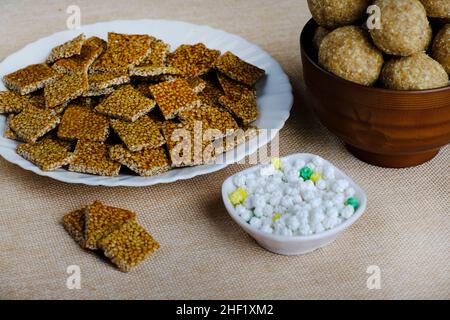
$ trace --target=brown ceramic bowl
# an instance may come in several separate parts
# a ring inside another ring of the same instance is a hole
[[[340,78],[328,72],[317,64],[317,55],[312,46],[312,40],[317,24],[311,19],[303,29],[300,39],[304,78],[307,90],[309,91],[313,108],[323,125],[345,142],[348,149],[353,155],[366,162],[377,166],[398,168],[415,166],[430,160],[436,156],[441,148],[450,142],[450,86],[438,89],[419,91],[396,91],[373,87],[365,87]]]

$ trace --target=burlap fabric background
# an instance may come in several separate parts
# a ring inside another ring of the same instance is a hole
[[[2,59],[31,42],[65,28],[67,6],[76,3],[81,7],[83,24],[118,19],[163,18],[209,25],[240,35],[262,47],[281,63],[291,79],[295,92],[295,103],[291,117],[280,134],[281,155],[299,152],[316,153],[330,160],[349,174],[364,188],[369,198],[367,211],[359,221],[330,246],[301,257],[286,257],[272,254],[262,249],[229,218],[221,202],[220,189],[222,180],[246,166],[233,165],[222,171],[187,181],[138,189],[91,187],[65,184],[35,175],[0,159],[0,298],[76,299],[107,298],[195,299],[202,298],[281,298],[298,299],[321,298],[450,298],[449,254],[450,226],[450,177],[449,172],[450,148],[446,148],[431,162],[416,168],[401,170],[380,169],[358,161],[345,150],[342,144],[320,125],[309,110],[307,96],[303,87],[298,38],[300,31],[310,16],[305,0],[263,1],[259,0],[233,1],[200,0],[194,1],[169,0],[161,1],[132,0],[96,1],[34,1],[2,0],[0,4],[0,55]],[[98,198],[110,204],[132,209],[140,213],[139,220],[162,243],[162,249],[130,274],[123,274],[95,255],[80,250],[59,224],[62,214]],[[80,265],[82,274],[82,290],[68,290],[66,286],[68,265]],[[382,273],[381,290],[367,290],[367,268],[370,264],[379,266]]]

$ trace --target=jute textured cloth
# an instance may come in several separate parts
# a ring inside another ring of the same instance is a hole
[[[245,165],[233,165],[219,172],[187,181],[138,189],[93,187],[65,184],[35,175],[0,159],[0,298],[64,299],[135,298],[163,299],[170,298],[278,298],[301,299],[324,298],[450,298],[449,252],[450,232],[450,178],[449,174],[450,148],[445,148],[433,161],[415,168],[400,170],[381,169],[361,162],[350,155],[339,141],[323,128],[310,112],[307,95],[304,91],[298,41],[300,30],[310,17],[305,0],[263,1],[169,0],[161,1],[145,0],[111,1],[77,0],[84,24],[119,19],[163,18],[210,25],[242,36],[262,47],[281,63],[291,79],[295,92],[295,104],[290,118],[280,135],[281,155],[302,152],[316,153],[335,163],[364,188],[368,196],[368,208],[362,218],[331,245],[305,256],[287,257],[272,254],[261,248],[229,218],[221,202],[220,187],[226,177],[242,169]],[[63,214],[96,199],[137,211],[140,222],[160,241],[162,248],[148,260],[129,274],[123,274],[96,255],[82,251],[58,224]],[[76,1],[34,1],[2,0],[0,6],[0,40],[0,59],[4,58],[30,42],[64,29],[67,17],[66,8]],[[81,269],[81,290],[69,290],[66,286],[68,265],[78,265]],[[373,264],[381,269],[381,290],[369,290],[366,284],[369,274],[365,272]]]

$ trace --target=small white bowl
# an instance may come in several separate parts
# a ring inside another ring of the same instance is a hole
[[[259,230],[249,224],[245,221],[237,214],[235,209],[229,199],[229,194],[233,192],[236,188],[233,183],[233,177],[239,174],[246,173],[251,173],[261,168],[263,164],[252,167],[227,178],[222,185],[222,195],[225,206],[232,219],[238,224],[260,244],[264,248],[274,253],[285,255],[301,255],[310,252],[327,245],[334,241],[336,237],[360,218],[366,208],[367,198],[364,192],[356,183],[340,170],[324,159],[324,164],[331,165],[335,170],[336,178],[343,178],[349,181],[350,185],[355,189],[355,196],[360,202],[360,206],[353,215],[348,219],[334,228],[323,232],[308,236],[285,236],[266,233]],[[301,159],[307,162],[311,161],[316,156],[312,154],[294,154],[280,159],[291,161]]]

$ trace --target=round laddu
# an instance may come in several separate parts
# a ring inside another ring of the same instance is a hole
[[[441,64],[450,76],[450,24],[446,24],[439,32],[436,36],[433,42],[432,51],[432,57]]]
[[[429,17],[440,18],[450,19],[450,1],[448,0],[420,0],[424,6]]]
[[[443,67],[436,61],[424,53],[418,53],[408,57],[394,58],[386,63],[381,74],[381,81],[384,86],[389,89],[400,90],[423,90],[443,87],[449,84],[449,79],[447,74]]]
[[[367,86],[374,84],[379,77],[384,61],[382,53],[372,44],[366,31],[356,26],[347,26],[336,29],[325,37],[320,45],[319,56],[319,64],[332,73],[340,77],[352,82]]]
[[[381,9],[381,28],[369,30],[375,45],[386,53],[399,56],[408,56],[420,52],[426,51],[431,41],[432,35],[432,30],[427,17],[425,9],[419,0],[377,0],[373,3]]]
[[[339,27],[353,24],[359,22],[364,18],[367,8],[370,4],[371,0],[308,0],[308,5],[311,13],[314,19],[319,25],[328,29],[334,29]]]
[[[313,47],[316,51],[317,52],[319,51],[320,45],[325,37],[327,35],[331,32],[330,31],[323,27],[319,26],[316,30],[313,37]]]

